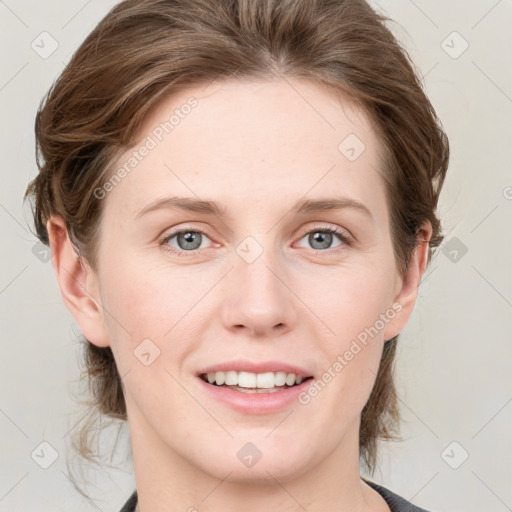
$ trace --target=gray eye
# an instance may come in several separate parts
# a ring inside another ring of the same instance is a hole
[[[187,251],[191,251],[196,250],[200,248],[203,241],[203,237],[207,238],[205,234],[198,231],[187,230],[178,232],[168,238],[167,243],[179,250]],[[171,244],[171,240],[176,239],[177,246]]]
[[[313,250],[321,250],[330,249],[342,244],[340,242],[336,245],[332,245],[336,239],[340,240],[339,236],[335,233],[328,230],[321,230],[317,229],[310,232],[305,235],[301,240],[307,239],[307,242]]]

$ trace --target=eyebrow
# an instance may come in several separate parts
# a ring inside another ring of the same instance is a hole
[[[163,209],[174,209],[207,214],[223,218],[229,214],[229,210],[226,206],[214,201],[203,200],[187,197],[178,197],[174,196],[156,200],[145,207],[136,214],[135,220],[146,214],[153,211]],[[370,210],[362,203],[348,197],[337,196],[337,197],[318,199],[306,199],[297,201],[291,208],[289,212],[295,215],[320,211],[329,211],[338,210],[349,208],[357,210],[363,213],[373,220],[373,216]]]

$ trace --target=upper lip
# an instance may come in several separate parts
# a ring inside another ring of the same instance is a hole
[[[243,360],[237,360],[233,361],[226,361],[218,364],[205,367],[200,369],[197,373],[198,376],[219,371],[225,372],[230,371],[235,371],[239,372],[244,371],[258,374],[262,373],[283,371],[288,374],[293,373],[297,376],[304,378],[312,376],[312,373],[300,367],[283,362],[275,361],[262,361],[258,362]]]

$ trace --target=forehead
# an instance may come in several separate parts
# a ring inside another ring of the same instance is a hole
[[[122,208],[128,215],[130,210],[139,209],[157,196],[171,195],[194,196],[247,207],[247,200],[260,206],[271,201],[294,202],[301,196],[314,198],[339,193],[367,203],[374,209],[385,208],[383,184],[380,177],[382,148],[371,122],[364,110],[318,83],[288,78],[270,81],[232,80],[200,85],[169,94],[153,106],[137,133],[137,143],[117,160],[114,170],[125,166],[129,174],[108,196],[110,207]],[[149,149],[140,157],[144,145]]]

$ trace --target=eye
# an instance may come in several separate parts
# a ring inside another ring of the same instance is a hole
[[[166,235],[159,242],[163,249],[179,256],[194,256],[194,252],[208,247],[207,242],[211,238],[204,231],[197,229],[190,229],[186,228],[178,230]],[[300,240],[307,239],[313,250],[323,251],[345,245],[350,246],[352,242],[351,237],[338,229],[324,226],[304,232]],[[333,247],[332,243],[338,239],[339,243]]]
[[[338,229],[327,227],[321,227],[306,232],[301,239],[302,240],[306,238],[308,243],[313,247],[311,249],[323,251],[323,250],[338,247],[344,244],[350,246],[351,242],[350,238]],[[332,248],[332,243],[337,237],[340,243]]]
[[[205,238],[209,239],[208,235],[203,231],[196,229],[181,229],[165,236],[160,242],[164,249],[173,252],[178,251],[178,255],[182,255],[185,252],[190,252],[201,249],[206,247],[203,244]],[[174,239],[175,244],[171,243]]]

